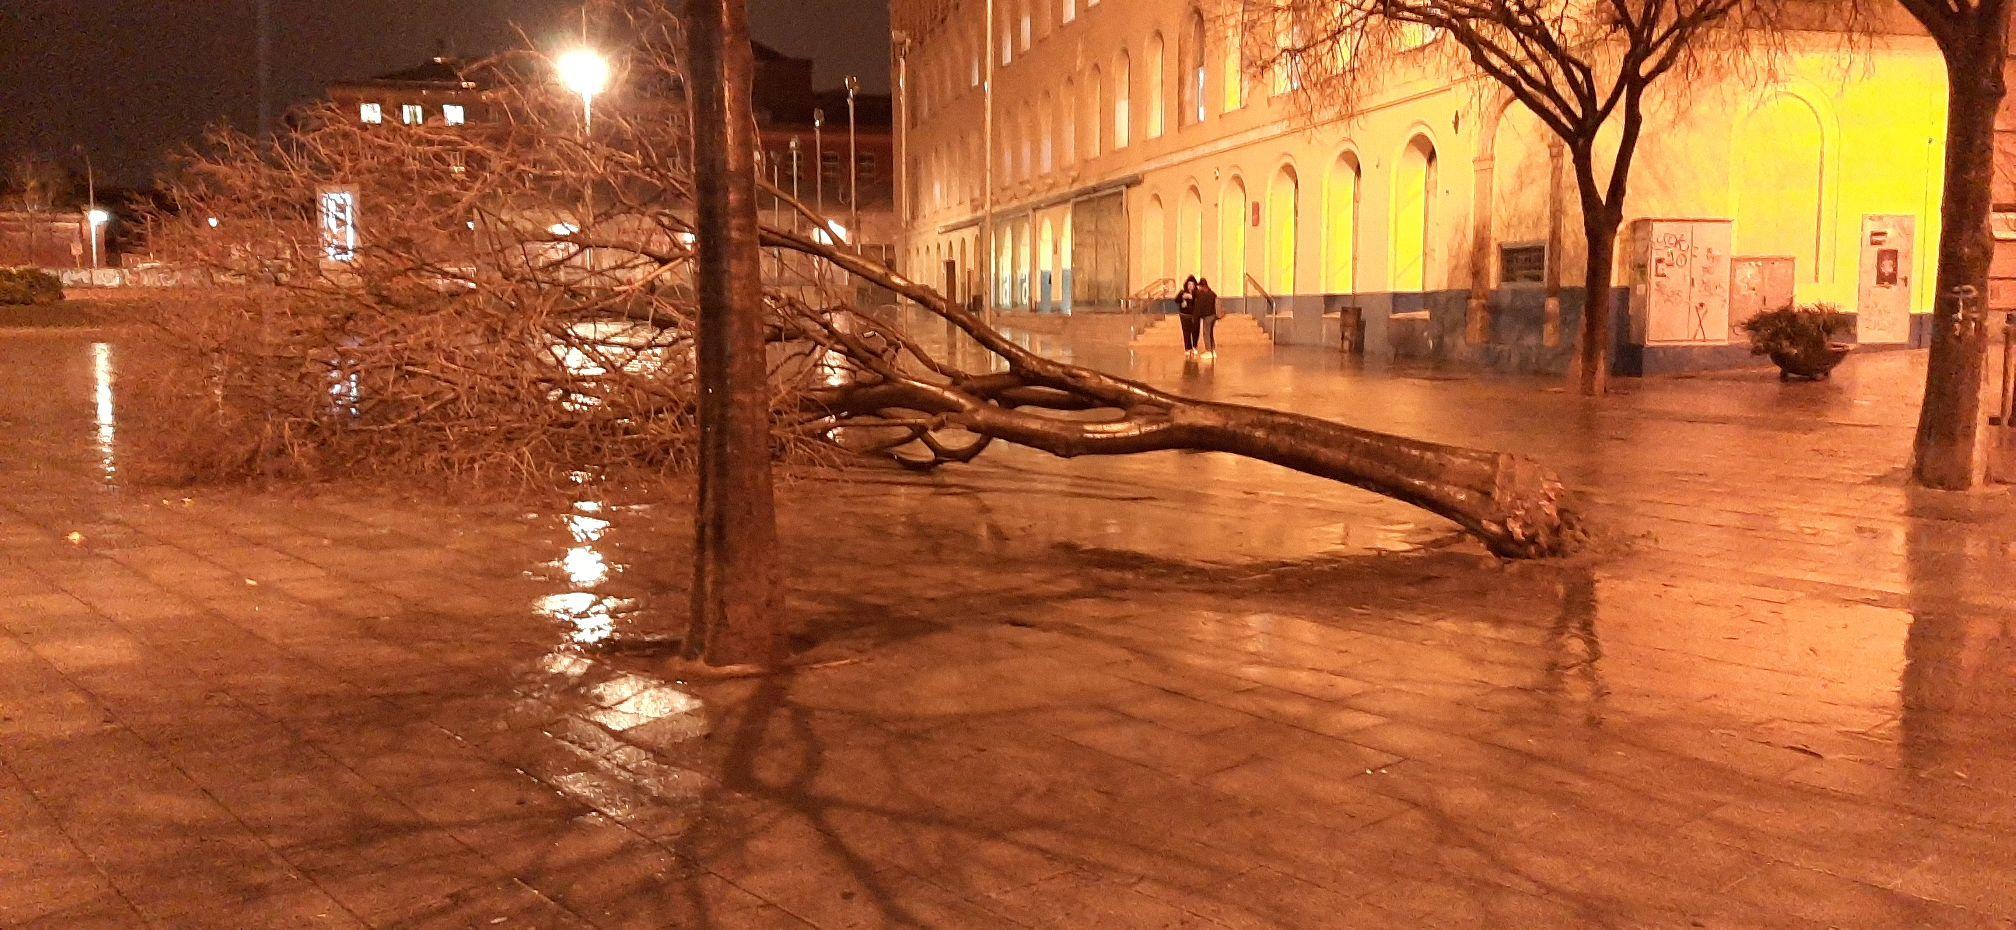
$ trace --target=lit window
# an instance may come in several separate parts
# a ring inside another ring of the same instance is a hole
[[[383,120],[382,106],[377,102],[360,103],[359,113],[361,122],[368,124],[380,124]]]
[[[442,108],[444,122],[449,125],[463,125],[466,121],[466,113],[464,107],[458,104],[445,104]]]
[[[1061,22],[1066,23],[1072,22],[1075,18],[1076,14],[1077,0],[1062,0],[1061,13]]]
[[[402,123],[409,125],[420,125],[424,120],[424,110],[421,105],[413,104],[403,104],[400,109]]]
[[[334,262],[353,262],[358,243],[357,222],[357,195],[353,188],[324,189],[320,195],[321,232],[325,258]]]

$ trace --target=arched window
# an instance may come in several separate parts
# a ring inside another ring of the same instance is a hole
[[[1241,179],[1234,175],[1226,184],[1219,202],[1219,264],[1218,283],[1213,287],[1218,293],[1230,296],[1243,296],[1247,293],[1246,233],[1250,208],[1245,187]]]
[[[1291,165],[1283,165],[1269,185],[1267,210],[1267,254],[1269,286],[1275,296],[1286,297],[1297,293],[1297,259],[1299,243],[1299,179]]]
[[[1165,245],[1165,223],[1164,206],[1159,196],[1151,196],[1144,212],[1140,237],[1142,244],[1141,276],[1143,281],[1154,282],[1171,275],[1166,266]]]
[[[1016,178],[1025,180],[1033,176],[1035,137],[1031,107],[1025,105],[1021,111],[1016,124],[1016,134],[1022,141],[1020,149],[1020,159]]]
[[[1076,140],[1079,106],[1074,79],[1067,79],[1059,101],[1058,124],[1061,134],[1060,167],[1068,167],[1076,163]]]
[[[1401,153],[1396,171],[1393,201],[1392,265],[1393,271],[1392,290],[1396,292],[1422,292],[1428,290],[1432,280],[1431,267],[1435,232],[1434,195],[1437,185],[1437,156],[1433,144],[1424,136],[1416,135]]]
[[[1300,89],[1303,84],[1302,46],[1304,41],[1300,25],[1291,17],[1284,15],[1277,18],[1274,25],[1276,48],[1274,76],[1274,94],[1284,94]]]
[[[1013,60],[1014,48],[1013,10],[1012,3],[1004,3],[1001,8],[1001,20],[998,31],[999,39],[998,66],[1005,66]]]
[[[1043,96],[1038,112],[1036,133],[1039,138],[1039,151],[1038,174],[1049,174],[1054,168],[1054,145],[1058,134],[1055,130],[1054,107],[1050,94],[1046,91]]]
[[[1179,42],[1179,105],[1182,125],[1201,123],[1207,118],[1206,101],[1208,83],[1205,47],[1205,26],[1201,12],[1193,9]]]
[[[1117,59],[1114,77],[1114,113],[1113,150],[1124,149],[1129,144],[1131,83],[1131,69],[1130,60],[1126,51],[1122,49]]]
[[[1241,16],[1230,17],[1222,49],[1224,86],[1222,112],[1231,112],[1243,107],[1247,77],[1247,66],[1245,36]]]
[[[1147,100],[1146,135],[1151,139],[1160,137],[1164,132],[1165,112],[1164,90],[1166,83],[1164,40],[1159,32],[1151,36],[1148,46]]]
[[[1324,229],[1323,288],[1328,294],[1347,294],[1356,292],[1357,230],[1360,191],[1361,169],[1355,154],[1347,152],[1340,155],[1331,166],[1325,186],[1324,199]]]
[[[1105,120],[1106,104],[1106,83],[1101,69],[1095,64],[1091,70],[1088,83],[1091,93],[1089,117],[1087,124],[1088,129],[1085,140],[1085,157],[1090,158],[1096,157],[1100,154]]]

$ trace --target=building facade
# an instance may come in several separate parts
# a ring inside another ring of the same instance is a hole
[[[1362,316],[1368,351],[1464,360],[1510,370],[1557,371],[1568,366],[1581,310],[1582,245],[1575,183],[1550,132],[1493,84],[1453,73],[1426,34],[1417,58],[1404,53],[1349,120],[1317,116],[1286,71],[1255,72],[1235,16],[1192,0],[995,0],[996,23],[984,22],[985,0],[895,0],[905,267],[960,299],[988,292],[999,309],[1052,313],[1149,307],[1188,274],[1206,277],[1237,308],[1259,317],[1280,343],[1335,343],[1346,306]],[[1938,231],[1945,120],[1944,71],[1927,38],[1899,31],[1852,50],[1828,32],[1799,33],[1771,66],[1668,79],[1654,88],[1650,121],[1632,170],[1616,279],[1630,293],[1618,315],[1617,367],[1625,373],[1724,365],[1747,358],[1737,325],[1761,308],[1828,301],[1856,314],[1865,344],[1911,344],[1922,339]],[[993,43],[993,151],[985,151],[987,43]]]

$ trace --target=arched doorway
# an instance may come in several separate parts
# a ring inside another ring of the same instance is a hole
[[[1778,92],[1741,120],[1733,144],[1734,231],[1736,253],[1746,256],[1792,258],[1794,279],[1801,286],[1821,279],[1821,250],[1824,171],[1824,131],[1818,114],[1809,102],[1791,94]]]
[[[1055,236],[1052,221],[1046,217],[1041,224],[1037,252],[1037,310],[1048,311],[1055,309],[1053,301],[1055,268],[1054,259],[1056,248]]]
[[[1244,296],[1246,292],[1246,232],[1250,208],[1245,188],[1241,179],[1234,175],[1225,186],[1219,203],[1220,245],[1219,270],[1214,288],[1220,294],[1230,296]]]
[[[1433,143],[1424,136],[1416,135],[1403,150],[1397,164],[1394,190],[1391,245],[1392,265],[1391,289],[1396,292],[1424,292],[1429,288],[1434,226],[1433,195],[1436,186],[1437,158]]]
[[[1150,197],[1143,214],[1143,224],[1140,235],[1142,246],[1142,258],[1141,275],[1143,281],[1153,283],[1169,276],[1165,252],[1165,211],[1160,195]]]
[[[1360,193],[1361,167],[1354,153],[1344,152],[1332,164],[1326,182],[1324,196],[1324,232],[1323,287],[1326,293],[1347,294],[1356,292],[1357,234]]]
[[[1292,165],[1283,165],[1271,181],[1268,193],[1267,222],[1268,287],[1276,297],[1289,297],[1297,292],[1297,277],[1299,180]]]
[[[1169,276],[1179,281],[1186,276],[1200,274],[1203,270],[1204,215],[1200,191],[1193,185],[1187,189],[1178,206],[1176,228],[1176,267],[1170,270]]]

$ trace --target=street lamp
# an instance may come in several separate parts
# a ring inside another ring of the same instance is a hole
[[[823,224],[824,220],[823,188],[824,172],[822,129],[824,120],[823,109],[816,107],[813,111],[815,178],[815,208]]]
[[[87,216],[90,226],[88,237],[90,241],[92,261],[93,270],[100,268],[99,241],[102,228],[108,223],[111,217],[108,211],[94,206],[88,210]]]
[[[849,182],[850,230],[858,238],[859,222],[858,181],[858,159],[856,145],[856,97],[859,87],[858,77],[850,75],[844,81],[847,97],[849,138]],[[857,238],[853,243],[856,251],[860,251]]]
[[[564,87],[580,96],[583,104],[584,132],[592,129],[592,99],[607,89],[613,74],[608,58],[588,48],[577,48],[561,54],[554,62],[556,74]]]

